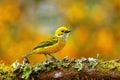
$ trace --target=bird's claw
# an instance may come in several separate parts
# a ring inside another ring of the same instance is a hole
[[[23,57],[23,64],[29,64],[30,63],[27,57]]]

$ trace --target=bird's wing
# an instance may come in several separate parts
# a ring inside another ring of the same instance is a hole
[[[39,45],[34,48],[32,49],[43,48],[44,47],[53,45],[58,42],[58,38],[56,37],[51,37],[53,38],[48,39],[50,40],[44,41],[38,44]]]

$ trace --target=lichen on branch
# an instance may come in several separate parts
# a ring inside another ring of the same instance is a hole
[[[97,58],[88,58],[74,59],[70,59],[67,57],[64,58],[56,61],[52,60],[48,62],[49,61],[44,61],[37,63],[33,65],[34,64],[30,64],[27,62],[23,61],[23,63],[18,63],[20,62],[16,61],[10,66],[5,66],[4,64],[0,64],[0,79],[4,80],[11,80],[9,79],[16,80],[59,80],[74,80],[87,80],[102,80],[100,79],[108,80],[109,79],[113,80],[120,79],[120,65],[119,60],[105,61],[100,60]]]

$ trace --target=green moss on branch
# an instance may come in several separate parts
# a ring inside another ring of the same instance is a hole
[[[52,61],[48,62],[44,61],[36,64],[35,65],[31,65],[24,61],[22,62],[24,63],[15,62],[10,66],[5,66],[4,64],[0,64],[0,79],[5,80],[37,80],[74,80],[103,80],[101,79],[108,80],[120,80],[120,62],[119,60],[105,61],[99,60],[95,58],[88,58],[74,59],[71,60],[67,57],[64,58],[64,59],[56,61]]]

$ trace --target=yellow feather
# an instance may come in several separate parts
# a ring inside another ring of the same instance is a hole
[[[63,39],[58,38],[58,42],[55,44],[51,46],[47,46],[43,48],[37,48],[35,51],[35,53],[42,54],[48,54],[57,52],[62,49],[65,45],[65,41],[61,40]]]
[[[40,47],[42,46],[38,46],[34,48],[31,52],[24,56],[26,57],[34,53],[41,54],[46,54],[44,55],[55,53],[59,51],[64,47],[66,42],[66,38],[68,37],[68,32],[69,34],[70,30],[63,26],[61,27],[59,27],[56,31],[54,37],[50,39],[52,40],[49,41],[53,41],[53,39],[57,39],[57,42],[54,44],[45,45],[41,43],[41,44],[45,46]],[[52,57],[55,59],[53,56]],[[50,56],[51,56],[51,55],[50,54]]]

